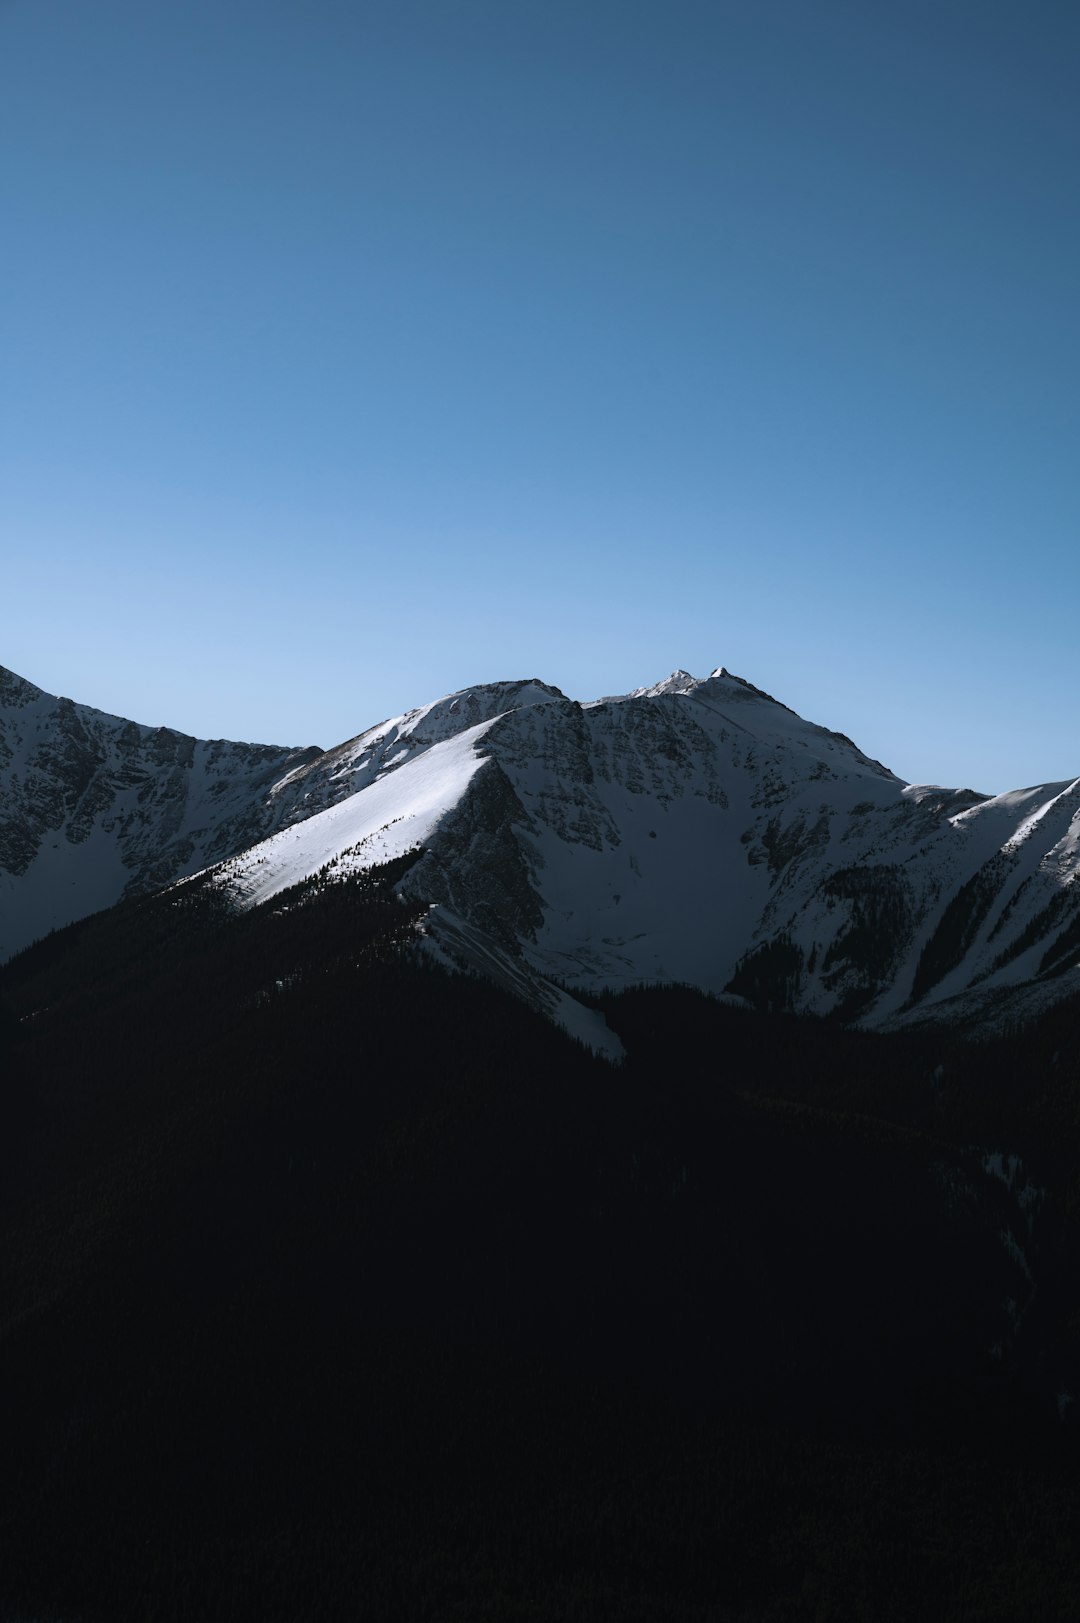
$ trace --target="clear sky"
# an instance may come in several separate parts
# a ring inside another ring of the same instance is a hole
[[[390,714],[475,681],[536,674],[582,699],[723,663],[909,776],[994,790],[1080,774],[1075,668],[1080,511],[1080,8],[1068,0],[203,0],[0,0],[0,661],[44,687],[140,720],[207,735],[329,745]]]

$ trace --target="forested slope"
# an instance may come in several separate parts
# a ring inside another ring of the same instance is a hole
[[[126,904],[49,939],[3,971],[2,1499],[0,1616],[76,1619],[358,1616],[425,1618],[755,1618],[1068,1617],[1080,1602],[1076,1444],[1071,1419],[1077,1324],[1077,1023],[1064,1009],[1015,1048],[851,1033],[825,1022],[751,1014],[673,987],[601,999],[629,1057],[618,1067],[595,1058],[514,999],[416,960],[412,910],[391,893],[401,865],[339,885],[311,885],[237,918],[209,886]]]

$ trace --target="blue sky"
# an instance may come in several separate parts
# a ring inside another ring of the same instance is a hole
[[[911,776],[997,789],[1080,773],[1075,687],[1080,246],[1080,15],[1073,4],[832,0],[386,0],[0,0],[0,547],[0,660],[45,687],[116,712],[198,733],[328,745],[389,714],[475,681],[537,674],[580,699],[723,663]]]

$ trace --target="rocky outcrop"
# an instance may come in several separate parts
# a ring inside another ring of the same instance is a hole
[[[253,843],[279,823],[291,806],[271,792],[283,777],[320,758],[322,751],[198,740],[165,727],[149,728],[44,692],[0,668],[0,959],[52,928],[118,900],[121,895],[150,890]]]

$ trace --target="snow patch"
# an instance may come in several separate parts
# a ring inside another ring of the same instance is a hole
[[[348,798],[263,841],[218,868],[217,879],[241,907],[254,907],[312,876],[328,865],[341,877],[395,859],[428,840],[436,826],[456,804],[487,757],[479,755],[474,747],[493,725],[494,718],[431,748]]]

